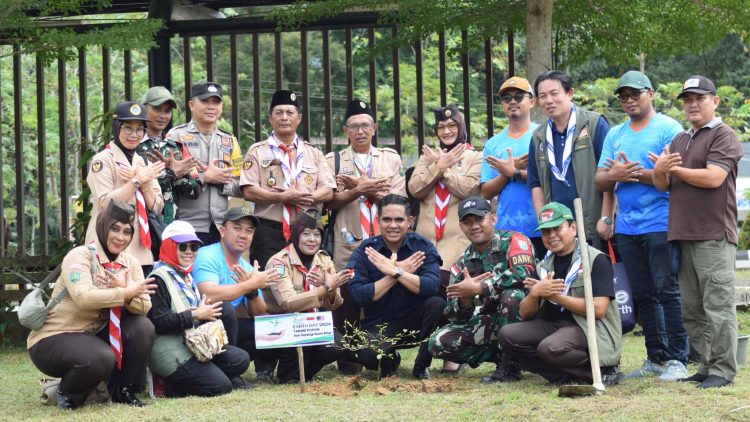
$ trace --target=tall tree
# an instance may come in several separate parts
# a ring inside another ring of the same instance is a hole
[[[690,51],[699,52],[717,43],[729,33],[737,33],[746,40],[750,37],[746,23],[750,17],[750,11],[745,0],[663,0],[657,3],[631,0],[572,0],[555,2],[551,0],[448,0],[436,2],[425,2],[421,0],[329,0],[324,2],[299,0],[289,6],[277,8],[270,16],[283,29],[295,28],[322,18],[342,15],[347,13],[378,12],[380,23],[400,27],[397,43],[410,44],[433,33],[448,30],[465,30],[469,33],[471,47],[478,48],[485,38],[502,39],[509,32],[527,35],[526,74],[532,77],[547,69],[583,62],[595,55],[615,64],[627,64],[638,65],[641,55],[674,54]]]

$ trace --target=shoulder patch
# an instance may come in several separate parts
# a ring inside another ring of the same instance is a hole
[[[80,281],[80,275],[81,275],[80,271],[73,271],[75,272],[71,272],[69,277],[71,283],[76,283],[76,282]]]
[[[242,166],[243,170],[248,170],[252,168],[252,161],[250,160],[245,160]]]
[[[533,249],[529,239],[525,236],[515,232],[509,239],[509,248],[508,257],[511,261],[511,265],[534,265]]]
[[[279,262],[280,263],[276,263],[272,264],[272,269],[276,270],[281,277],[286,276],[286,266]]]
[[[101,161],[99,160],[97,160],[92,163],[91,168],[92,172],[96,173],[100,171],[101,170],[103,165]]]

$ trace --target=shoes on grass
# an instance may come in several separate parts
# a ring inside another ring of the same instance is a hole
[[[710,375],[704,379],[697,387],[702,389],[713,388],[717,388],[727,386],[733,382],[722,377],[715,375]]]
[[[660,376],[665,372],[666,368],[662,367],[658,364],[651,361],[647,358],[645,359],[642,367],[636,370],[625,375],[624,379],[630,379],[647,377]]]
[[[677,381],[688,377],[688,371],[686,366],[682,362],[675,360],[669,360],[666,367],[663,373],[658,377],[662,380],[667,381]]]
[[[677,381],[686,382],[695,382],[700,383],[704,381],[708,376],[704,374],[698,373],[697,373],[693,375],[679,380]]]

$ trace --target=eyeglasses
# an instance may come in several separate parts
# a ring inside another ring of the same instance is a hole
[[[139,127],[135,129],[132,128],[128,126],[121,126],[121,130],[126,136],[130,136],[134,134],[138,136],[144,136],[147,130],[143,127]]]
[[[503,102],[507,104],[508,104],[513,100],[515,100],[517,104],[518,103],[522,102],[524,98],[528,96],[528,94],[522,93],[518,93],[514,94],[505,94],[500,97]]]
[[[197,252],[199,248],[200,245],[196,242],[189,242],[187,243],[181,243],[177,245],[179,251],[182,252],[186,252],[189,250],[188,249],[193,252]]]
[[[638,101],[644,92],[648,92],[648,89],[643,89],[635,91],[630,91],[630,93],[624,92],[619,93],[617,96],[618,97],[620,102],[625,103],[630,99],[634,101]]]
[[[453,131],[457,129],[458,125],[458,123],[447,123],[449,124],[441,125],[443,124],[438,124],[434,125],[434,129],[438,132],[443,132],[447,130]]]
[[[373,126],[372,124],[368,123],[363,123],[361,124],[352,124],[347,126],[347,129],[354,132],[359,132],[360,129],[364,131],[366,131],[370,130]]]

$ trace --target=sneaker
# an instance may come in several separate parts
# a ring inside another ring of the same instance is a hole
[[[629,379],[645,377],[660,376],[664,373],[666,369],[655,363],[651,361],[647,358],[644,362],[643,366],[635,371],[632,372],[625,375],[625,379]]]
[[[688,371],[686,366],[682,362],[675,360],[670,360],[667,362],[667,366],[664,371],[659,377],[661,380],[668,381],[675,381],[689,377],[688,376]]]

